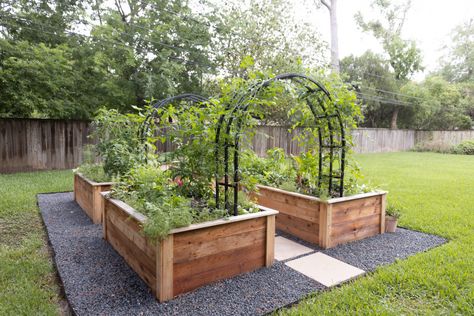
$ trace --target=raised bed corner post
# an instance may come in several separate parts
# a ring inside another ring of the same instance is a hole
[[[322,111],[323,115],[318,115],[314,104],[305,96],[305,100],[313,115],[316,123],[320,120],[325,119],[329,135],[323,135],[321,126],[317,125],[319,150],[318,157],[318,190],[321,191],[321,187],[323,183],[323,179],[327,179],[328,185],[328,196],[333,196],[333,178],[339,178],[339,185],[337,194],[340,198],[344,196],[344,186],[345,158],[346,144],[344,124],[338,107],[336,106],[331,108],[332,112],[325,106],[325,102],[334,102],[330,94],[323,85],[311,78],[302,74],[290,73],[286,73],[253,85],[244,93],[240,95],[234,95],[231,100],[226,106],[226,113],[220,117],[216,130],[215,152],[216,174],[216,192],[215,196],[217,208],[219,205],[219,190],[220,186],[224,186],[225,202],[225,208],[230,215],[231,212],[228,195],[228,188],[230,187],[234,190],[233,199],[233,214],[237,216],[238,196],[239,184],[240,180],[239,173],[239,159],[241,131],[244,115],[252,104],[251,99],[256,97],[261,90],[267,88],[273,83],[277,81],[287,80],[293,83],[297,83],[306,88],[306,95],[316,95],[317,100],[317,104]],[[223,129],[225,132],[223,144],[224,158],[224,183],[220,182],[219,167],[221,149],[220,151]],[[229,185],[229,147],[234,147],[233,164],[234,173],[233,178],[233,183]],[[340,151],[339,159],[339,174],[335,174],[334,169],[333,160],[336,148]],[[329,174],[323,174],[323,162],[326,156],[325,150],[329,148]],[[236,130],[233,141],[233,144],[229,144],[229,138],[232,127],[236,121]],[[340,138],[340,145],[336,145],[334,137],[337,136],[336,130],[338,130]],[[337,124],[331,124],[331,118],[337,119]],[[329,144],[324,142],[329,137]]]
[[[185,93],[167,98],[161,100],[157,102],[152,106],[152,110],[148,113],[138,131],[138,137],[144,147],[145,159],[147,159],[148,153],[148,147],[145,143],[147,134],[150,132],[150,128],[152,120],[159,118],[159,114],[158,110],[167,106],[175,102],[187,101],[193,103],[201,103],[207,101],[207,98],[196,94],[189,93]]]

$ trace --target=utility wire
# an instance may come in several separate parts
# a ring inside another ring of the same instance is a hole
[[[360,93],[356,93],[360,96],[362,96],[362,99],[377,101],[395,105],[411,106],[411,104],[397,100],[392,99],[388,99],[375,95]]]
[[[381,89],[374,88],[365,86],[363,88],[376,91],[387,93],[394,95],[404,96],[405,97],[415,99],[424,100],[424,99],[420,97],[412,96],[406,94],[394,92],[389,91]]]
[[[82,34],[69,30],[64,30],[65,33],[86,39],[99,40],[99,42],[106,42],[127,48],[131,48],[131,46],[117,40],[109,39],[105,39],[99,36],[90,36]],[[19,17],[16,17],[12,15],[5,15],[0,13],[0,16],[25,23],[33,24],[41,27],[41,32],[56,36],[60,35],[56,32],[49,32],[42,29],[45,26],[51,28],[51,26],[45,24]],[[367,99],[393,104],[404,105],[410,105],[408,103],[392,99],[387,99],[377,95],[371,95],[358,92],[356,93],[363,96]],[[176,46],[161,42],[147,39],[141,39],[141,41],[151,43],[175,50],[179,50],[183,52],[191,53],[191,51],[183,47]],[[424,100],[421,98],[400,93],[369,87],[364,87],[367,89],[395,95],[404,96],[404,97]],[[175,60],[191,64],[209,68],[211,66],[178,57],[168,56],[169,59]],[[131,27],[135,27],[152,32],[157,32],[153,30],[140,26],[134,25]],[[20,26],[37,32],[39,30],[26,25],[20,25]],[[5,24],[11,26],[18,26],[4,21],[0,21],[0,24]],[[127,35],[131,36],[136,35],[126,32],[120,32],[121,35]],[[366,74],[384,78],[383,77],[375,74],[365,73]],[[176,12],[171,11],[169,12],[179,17]],[[96,26],[90,23],[84,23],[91,26]],[[191,42],[193,41],[185,39],[179,39]]]

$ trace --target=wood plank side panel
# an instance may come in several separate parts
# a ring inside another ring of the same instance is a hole
[[[150,247],[151,251],[144,251],[139,247],[137,245],[135,241],[142,238],[140,230],[134,230],[129,228],[135,227],[139,227],[138,223],[134,223],[134,225],[126,225],[127,229],[124,229],[125,225],[117,225],[118,221],[117,220],[126,216],[123,212],[109,201],[105,200],[104,205],[106,212],[105,224],[106,228],[107,240],[112,246],[124,259],[140,277],[148,284],[156,295],[156,251],[154,247]],[[133,222],[132,218],[129,222]]]
[[[169,300],[173,298],[173,281],[174,277],[173,262],[173,245],[174,235],[170,234],[169,236],[157,244],[156,251],[156,282],[156,290],[158,301],[163,302]]]
[[[267,188],[261,187],[257,195],[255,196],[258,204],[271,208],[314,223],[319,223],[319,204],[318,202],[295,196],[281,192],[277,192]]]
[[[174,234],[174,262],[173,269],[174,273],[173,290],[174,296],[189,291],[200,286],[256,269],[265,266],[266,257],[267,219],[263,217],[199,230]]]
[[[369,197],[337,203],[333,205],[333,214],[332,220],[333,224],[336,224],[344,222],[351,221],[358,218],[367,216],[372,215],[380,214],[381,196],[372,196],[374,197]]]
[[[329,237],[330,241],[328,247],[333,247],[340,244],[357,240],[376,235],[381,232],[382,211],[381,207],[384,194],[370,197],[342,202],[333,204],[332,209],[332,214],[331,218],[332,222],[330,228],[331,229]]]
[[[94,215],[93,207],[94,197],[93,186],[91,185],[81,177],[75,173],[74,177],[75,181],[75,185],[74,189],[75,199],[78,204],[92,220]]]
[[[258,204],[279,211],[276,217],[276,228],[287,233],[312,243],[319,244],[320,218],[320,203],[312,200],[308,200],[303,197],[299,197],[283,192],[274,191],[268,188],[261,187],[259,190],[258,195],[255,196]]]
[[[287,214],[280,212],[276,217],[276,228],[287,233],[295,236],[306,241],[317,244],[319,243],[319,238],[320,224],[316,223],[309,222]]]
[[[266,267],[270,267],[274,262],[275,248],[275,216],[273,215],[274,216],[269,216],[267,217],[266,238],[266,258],[265,263]]]
[[[86,213],[93,222],[93,223],[98,224],[102,222],[102,197],[100,193],[107,191],[111,189],[111,185],[93,185],[87,181],[81,176],[75,173],[74,178],[74,199],[79,205]]]
[[[260,240],[251,245],[218,253],[187,262],[175,263],[173,268],[174,272],[174,278],[173,283],[174,295],[178,295],[195,289],[201,286],[217,281],[255,270],[261,267],[265,266],[265,240]]]

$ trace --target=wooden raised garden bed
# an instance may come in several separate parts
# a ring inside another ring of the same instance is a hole
[[[279,212],[263,207],[261,212],[237,216],[224,219],[206,222],[172,230],[165,239],[160,242],[145,237],[141,227],[147,218],[123,202],[107,197],[106,193],[101,193],[104,197],[104,218],[103,225],[104,237],[151,289],[160,302],[167,301],[178,295],[192,290],[215,281],[231,277],[263,267],[272,265],[274,258],[275,215]]]
[[[101,205],[102,201],[101,192],[108,191],[110,190],[113,183],[111,182],[106,182],[100,183],[92,181],[86,178],[80,173],[76,173],[74,177],[74,199],[79,205],[86,213],[90,217],[94,224],[102,223],[102,207]]]
[[[276,218],[276,228],[306,241],[317,244],[323,248],[330,248],[337,245],[364,238],[385,232],[385,222],[386,192],[380,191],[339,198],[333,198],[326,201],[315,197],[265,186],[258,186],[259,191],[256,195],[258,204],[280,211]]]

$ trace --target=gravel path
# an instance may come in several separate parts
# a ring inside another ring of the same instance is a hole
[[[256,271],[206,286],[189,293],[182,295],[167,303],[159,304],[146,285],[102,237],[101,225],[94,225],[74,201],[72,193],[38,194],[38,203],[55,256],[55,261],[68,300],[74,312],[78,315],[194,315],[263,315],[276,309],[296,302],[310,293],[325,289],[323,285],[291,269],[282,262],[277,262],[270,268],[263,268]],[[397,233],[381,235],[337,247],[323,252],[345,262],[366,270],[372,270],[376,267],[433,247],[446,242],[443,238],[403,229],[399,229]],[[320,248],[312,246],[316,251]]]
[[[395,260],[405,258],[416,253],[425,251],[429,249],[440,245],[446,242],[444,238],[411,230],[400,228],[394,233],[387,233],[371,237],[361,240],[341,245],[331,249],[321,251],[328,255],[357,267],[366,271],[374,271],[378,266],[395,262]]]
[[[278,308],[295,302],[305,295],[325,288],[324,286],[291,269],[282,263],[277,263],[269,269],[262,269],[200,288],[177,298],[168,303],[159,304],[146,285],[102,237],[101,225],[94,225],[74,201],[72,193],[39,194],[38,202],[55,255],[55,260],[59,274],[64,286],[66,296],[74,312],[78,315],[195,315],[262,315]]]

